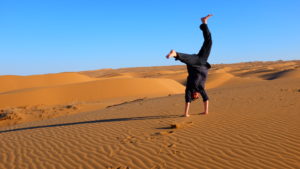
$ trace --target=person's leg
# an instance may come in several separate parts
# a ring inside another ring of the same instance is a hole
[[[205,62],[206,62],[209,56],[211,49],[212,45],[212,41],[211,34],[208,28],[207,23],[207,19],[213,15],[208,15],[208,16],[201,18],[202,22],[201,26],[200,24],[200,29],[201,29],[203,33],[204,41],[202,46],[200,50],[197,55],[200,57],[202,62]],[[204,64],[206,63],[202,63]]]
[[[199,59],[198,55],[194,54],[187,54],[174,51],[176,50],[171,50],[169,54],[165,57],[168,59],[173,57],[174,58],[176,59],[174,60],[179,60],[184,63],[188,65],[195,65],[199,64]]]
[[[200,28],[203,32],[204,40],[204,42],[200,50],[197,55],[195,54],[188,54],[176,52],[175,50],[171,50],[167,56],[165,57],[168,59],[173,57],[177,60],[179,60],[184,63],[192,66],[195,65],[199,65],[200,63],[206,61],[203,63],[202,64],[206,64],[207,59],[209,55],[212,44],[211,35],[209,30],[207,26],[207,19],[213,15],[208,15],[205,17],[201,18],[202,24],[201,23]],[[200,61],[203,60],[205,60],[204,61]]]

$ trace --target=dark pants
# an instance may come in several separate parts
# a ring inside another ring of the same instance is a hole
[[[198,54],[189,54],[181,53],[177,52],[177,56],[174,59],[179,60],[187,65],[188,73],[187,83],[186,87],[185,98],[186,102],[190,102],[193,100],[192,97],[192,93],[194,92],[198,92],[202,95],[203,101],[207,101],[209,99],[206,93],[205,88],[205,84],[207,76],[208,70],[211,66],[210,65],[207,61],[211,50],[212,44],[212,40],[210,32],[207,26],[207,24],[201,24],[200,27],[203,33],[204,41],[202,46]]]

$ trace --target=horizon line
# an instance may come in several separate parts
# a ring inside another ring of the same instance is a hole
[[[135,66],[121,67],[117,67],[115,68],[111,67],[95,69],[84,70],[72,71],[67,71],[55,72],[45,73],[27,74],[22,75],[18,74],[0,74],[0,78],[2,76],[26,76],[43,75],[55,74],[66,73],[73,73],[86,72],[93,71],[106,70],[104,69],[111,70],[125,69],[142,68],[159,67],[165,67],[180,66],[184,66],[186,65],[181,65],[178,64],[174,65],[162,65],[144,66]],[[299,60],[295,59],[288,60],[277,59],[279,60],[259,60],[253,61],[235,62],[231,62],[225,63],[227,62],[221,63],[211,63],[211,65],[219,65],[236,64],[247,63],[264,62],[287,62],[296,61],[300,61],[300,58]]]

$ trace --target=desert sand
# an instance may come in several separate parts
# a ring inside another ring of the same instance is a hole
[[[210,101],[210,111],[208,115],[199,115],[203,108],[201,100],[194,101],[191,106],[191,116],[187,118],[183,117],[185,80],[187,75],[186,66],[169,66],[114,69],[104,69],[89,71],[27,76],[0,76],[0,168],[7,169],[90,168],[111,169],[175,169],[224,168],[251,169],[258,168],[269,169],[280,168],[284,169],[300,167],[300,61],[251,62],[234,64],[216,64],[210,70],[206,86]]]

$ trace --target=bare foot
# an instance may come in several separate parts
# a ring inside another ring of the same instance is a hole
[[[172,57],[176,57],[177,55],[176,51],[175,50],[171,50],[170,53],[165,57],[168,59]]]
[[[203,112],[201,113],[199,114],[201,115],[208,115],[208,112]]]
[[[210,14],[206,16],[201,18],[202,23],[207,24],[207,20],[212,16],[214,15]]]

